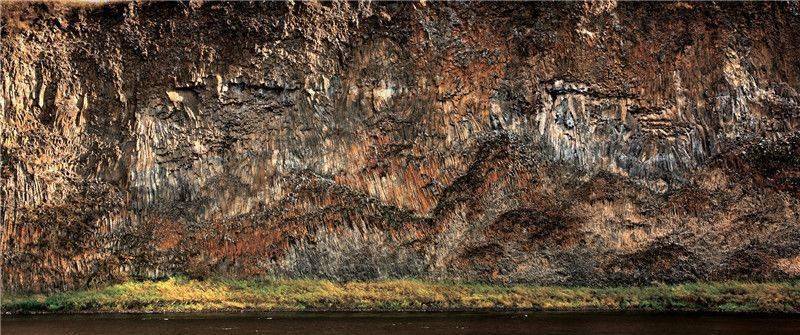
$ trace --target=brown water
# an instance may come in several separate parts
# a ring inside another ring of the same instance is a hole
[[[668,314],[586,313],[553,313],[534,312],[527,313],[296,313],[224,314],[112,315],[5,316],[2,320],[2,335],[101,334],[199,335],[212,334],[410,334],[416,335],[449,334],[637,334],[645,335],[654,334],[708,335],[713,334],[737,335],[744,334],[800,334],[800,316]]]

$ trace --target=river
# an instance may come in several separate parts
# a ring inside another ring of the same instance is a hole
[[[235,313],[213,314],[147,314],[111,315],[107,314],[12,316],[2,316],[2,335],[111,334],[187,335],[224,334],[411,334],[417,335],[452,334],[637,334],[643,335],[654,334],[708,335],[713,334],[737,335],[742,334],[800,334],[800,316],[782,315],[686,314],[603,313],[585,312],[540,312],[516,313]]]

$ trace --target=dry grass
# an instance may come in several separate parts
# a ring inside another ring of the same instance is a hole
[[[3,297],[3,312],[166,312],[244,310],[376,310],[387,311],[410,310],[485,310],[508,309],[535,310],[638,310],[663,311],[773,312],[800,313],[800,283],[746,283],[738,282],[702,283],[640,287],[595,288],[583,287],[550,287],[519,285],[508,286],[450,282],[431,282],[416,280],[393,280],[370,282],[335,283],[324,280],[211,280],[201,281],[182,278],[172,278],[164,281],[127,282],[98,289],[60,293],[49,295],[16,295]]]

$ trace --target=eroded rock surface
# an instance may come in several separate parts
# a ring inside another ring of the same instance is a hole
[[[1,121],[2,281],[7,290],[45,291],[84,287],[131,278],[156,278],[169,275],[255,277],[263,276],[320,277],[342,280],[398,277],[595,285],[734,279],[800,278],[800,7],[795,3],[345,3],[196,3],[192,2],[65,7],[40,4],[3,4]]]

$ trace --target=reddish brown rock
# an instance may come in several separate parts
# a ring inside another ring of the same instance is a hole
[[[800,105],[800,10],[796,3],[608,3],[192,3],[117,3],[100,6],[2,4],[2,99],[0,103],[3,286],[9,290],[56,291],[133,278],[156,278],[170,275],[254,277],[273,275],[343,280],[397,277],[595,285],[703,280],[797,278],[800,253],[799,147]]]

